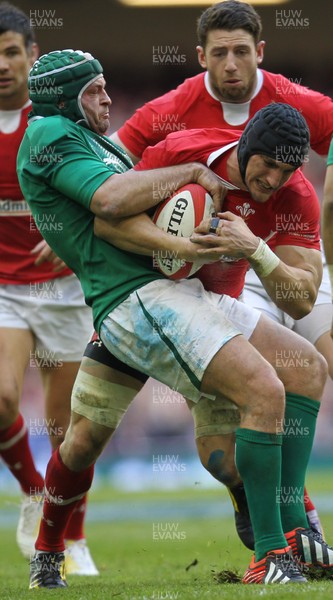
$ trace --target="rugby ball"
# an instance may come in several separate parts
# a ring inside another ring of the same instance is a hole
[[[188,184],[178,190],[170,197],[163,201],[158,207],[153,217],[153,221],[157,227],[170,234],[182,237],[190,237],[195,227],[198,226],[203,219],[209,218],[214,211],[214,204],[212,199],[208,192],[199,184]],[[154,254],[154,266],[158,268],[163,274],[173,279],[177,279],[186,278],[194,274],[202,266],[202,262],[187,262],[178,258],[169,251],[161,251]]]

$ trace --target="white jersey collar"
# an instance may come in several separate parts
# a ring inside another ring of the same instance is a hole
[[[228,144],[211,153],[208,158],[207,161],[207,166],[210,167],[214,161],[230,149],[238,144],[238,140],[236,141]],[[219,178],[225,186],[226,187],[231,190],[239,190],[240,188],[218,176]]]
[[[29,99],[21,108],[13,110],[0,110],[0,131],[5,134],[9,134],[15,132],[18,128],[20,124],[22,111],[32,103]]]
[[[232,103],[222,102],[216,97],[210,84],[208,71],[205,72],[204,81],[205,87],[210,96],[220,103],[223,113],[224,120],[230,125],[235,126],[239,126],[245,123],[249,119],[251,100],[258,94],[262,87],[263,83],[263,73],[261,69],[257,69],[257,81],[255,89],[249,101],[242,103]]]

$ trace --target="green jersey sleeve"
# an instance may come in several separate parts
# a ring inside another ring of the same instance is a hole
[[[83,128],[73,127],[70,122],[66,123],[56,117],[48,120],[46,124],[41,120],[27,130],[27,142],[30,146],[29,150],[30,160],[25,162],[24,167],[33,178],[37,177],[62,194],[89,209],[91,200],[95,192],[115,171],[112,167],[104,162],[102,157],[92,150],[94,140]]]

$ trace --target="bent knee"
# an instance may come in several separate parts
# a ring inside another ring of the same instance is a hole
[[[202,462],[203,465],[210,474],[216,479],[220,482],[229,487],[231,487],[239,482],[239,476],[234,460],[233,455],[231,456],[226,455],[224,451],[219,449],[216,449],[210,453],[208,460]]]
[[[325,358],[321,353],[316,350],[315,349],[316,359],[316,370],[317,368],[318,377],[320,381],[325,383],[328,375],[328,364]]]
[[[312,366],[310,376],[310,382],[313,389],[311,393],[311,397],[320,400],[323,393],[324,388],[328,375],[328,365],[326,360],[322,354],[320,354],[314,347],[314,356],[312,362]]]
[[[328,366],[325,358],[313,346],[307,358],[302,361],[301,366],[302,368],[294,370],[296,381],[294,382],[293,389],[290,390],[288,385],[288,391],[294,391],[296,393],[302,393],[309,397],[319,401],[323,393],[324,388],[328,375]]]
[[[13,422],[17,416],[19,408],[19,399],[18,392],[12,387],[10,387],[1,389],[0,398],[0,428],[9,427]]]
[[[65,464],[70,468],[74,470],[82,470],[88,467],[95,462],[112,434],[113,430],[100,426],[81,416],[75,423],[71,423],[66,433],[64,441],[62,445],[62,454]]]
[[[245,405],[241,411],[241,417],[247,416],[259,424],[261,420],[274,422],[278,419],[282,418],[285,408],[285,387],[272,368],[266,370],[265,374],[259,373],[254,374],[252,382],[249,382],[249,387],[243,392],[247,396]]]
[[[235,452],[235,437],[233,433],[224,435],[208,435],[202,436],[196,440],[199,457],[204,468],[216,479],[220,482],[228,486],[237,485],[239,482],[239,475],[236,467],[234,458]]]

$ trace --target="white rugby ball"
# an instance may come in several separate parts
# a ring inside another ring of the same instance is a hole
[[[199,184],[188,184],[175,192],[175,194],[168,198],[159,205],[153,217],[153,222],[161,229],[172,235],[183,237],[190,237],[195,227],[198,226],[203,219],[209,218],[214,211],[214,204],[212,199],[208,192]],[[165,275],[173,279],[179,279],[188,277],[194,274],[203,264],[199,262],[187,262],[178,258],[169,251],[161,251],[154,254],[154,265]]]

